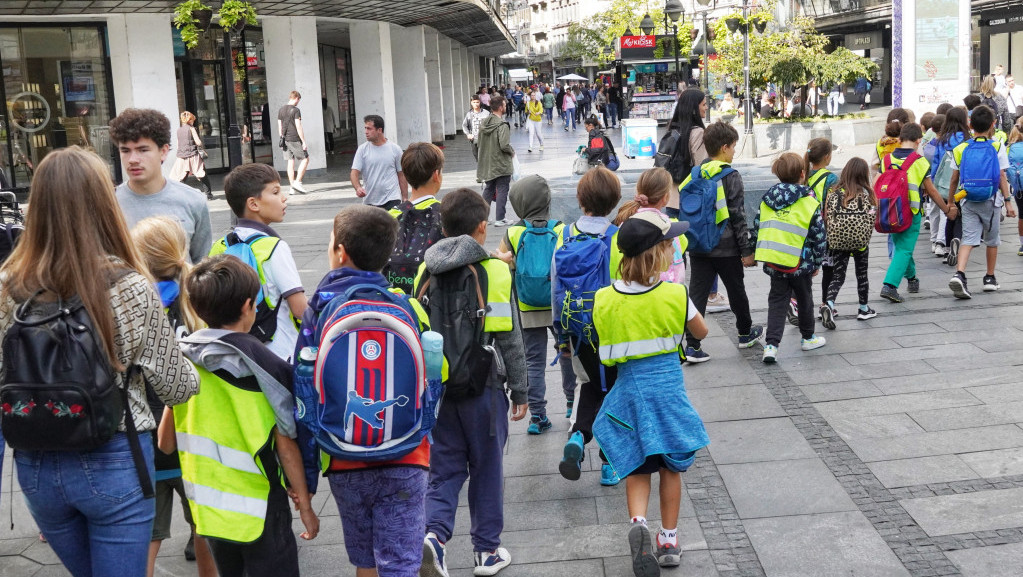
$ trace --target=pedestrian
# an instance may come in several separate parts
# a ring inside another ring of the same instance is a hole
[[[483,197],[488,205],[496,201],[496,218],[493,224],[498,227],[508,226],[512,221],[506,218],[507,199],[513,167],[514,150],[510,143],[510,126],[502,117],[507,103],[502,97],[496,97],[492,99],[492,114],[481,122],[479,137],[479,160],[477,170],[477,179],[484,183]]]
[[[564,99],[566,91],[562,88],[560,82],[556,84],[555,93],[555,107],[560,121],[564,116],[563,109],[564,103]]]
[[[958,146],[969,139],[971,134],[967,112],[960,107],[947,111],[941,130],[932,142],[934,151],[933,157],[927,159],[931,164],[930,176],[938,193],[944,198],[949,198],[952,163],[950,153]],[[955,266],[962,235],[962,218],[950,219],[943,213],[937,210],[937,203],[932,203],[939,215],[939,229],[943,230],[943,234],[936,242],[933,251],[938,258],[945,258],[948,266]],[[961,213],[961,207],[957,201],[957,213]],[[932,219],[932,231],[934,222]]]
[[[478,161],[479,146],[478,139],[480,123],[491,114],[489,104],[485,110],[482,105],[481,95],[472,95],[470,99],[470,108],[463,120],[462,125],[463,133],[469,142],[471,151],[473,155],[474,160]]]
[[[855,82],[854,88],[854,92],[860,100],[860,110],[865,110],[870,102],[870,93],[872,86],[871,82],[865,77],[858,77]]]
[[[543,95],[543,106],[546,119],[548,125],[553,125],[553,113],[556,98],[553,92],[549,88]]]
[[[564,123],[564,130],[569,132],[569,124],[571,123],[572,130],[574,131],[576,127],[576,116],[575,112],[576,108],[576,99],[572,90],[565,90],[565,93],[562,106]]]
[[[829,89],[827,97],[827,107],[829,116],[836,116],[839,114],[840,106],[844,100],[844,89],[843,85],[837,82],[832,82]]]
[[[615,225],[621,227],[628,218],[641,211],[651,211],[664,212],[672,190],[677,191],[670,174],[663,168],[655,167],[646,170],[640,176],[636,184],[636,195],[634,199],[625,203],[618,211],[614,221]],[[683,234],[671,240],[674,248],[671,261],[666,271],[661,274],[662,281],[684,284],[686,276],[685,253],[688,247],[688,241]],[[673,222],[679,219],[668,217]]]
[[[1016,202],[1017,214],[1023,215],[1023,117],[1019,117],[1009,134],[1007,156],[1009,163],[1009,167],[1006,172],[1007,179]],[[1017,255],[1023,257],[1023,218],[1019,218],[1017,223],[1020,245]]]
[[[607,120],[607,96],[605,87],[601,82],[594,96],[594,104],[601,127],[605,129],[608,125]]]
[[[332,108],[328,104],[327,98],[322,98],[322,112],[326,150],[328,154],[334,154],[334,134],[337,129],[337,123],[335,115]]]
[[[704,119],[707,109],[706,95],[703,91],[696,89],[686,89],[678,98],[671,118],[668,124],[667,131],[678,131],[678,143],[675,148],[672,161],[668,165],[674,167],[671,173],[676,186],[668,201],[665,211],[668,216],[677,219],[679,215],[679,198],[678,187],[690,174],[694,166],[700,166],[707,158],[707,150],[703,143],[704,131]]]
[[[833,146],[831,140],[821,137],[810,140],[804,155],[804,172],[806,185],[810,188],[821,207],[825,207],[828,193],[838,183],[838,176],[831,172],[828,168],[832,158]],[[832,279],[833,271],[832,261],[826,251],[821,262],[821,305],[826,303],[826,294]],[[797,311],[792,310],[790,303],[790,313],[797,313],[793,316],[799,317]],[[788,320],[793,320],[791,315]]]
[[[885,133],[879,140],[875,146],[876,161],[874,165],[875,174],[879,174],[881,171],[882,160],[896,149],[900,142],[900,135],[903,127],[910,122],[909,113],[905,108],[893,108],[887,115],[885,127]]]
[[[402,171],[400,162],[402,151],[398,145],[388,139],[384,133],[384,120],[380,115],[370,115],[364,116],[364,129],[366,141],[357,148],[350,174],[350,181],[358,197],[363,199],[364,204],[375,206],[388,210],[396,207],[408,198],[408,185]]]
[[[608,95],[608,112],[610,124],[610,128],[617,128],[618,125],[619,115],[622,108],[622,86],[616,81],[612,86],[612,87]]]
[[[544,110],[540,94],[534,91],[527,105],[527,124],[529,135],[529,143],[527,151],[532,152],[534,137],[538,140],[540,152],[544,151],[544,146],[542,134],[542,125]]]
[[[490,111],[490,103],[491,95],[486,87],[481,87],[477,94],[480,103],[483,110]]]
[[[990,107],[995,113],[995,130],[1004,133],[1003,126],[1009,111],[1007,105],[1006,98],[996,90],[996,83],[995,76],[989,75],[984,78],[981,84],[980,89],[981,104]],[[1011,121],[1008,125],[1011,129]]]
[[[413,295],[414,280],[423,261],[425,250],[444,237],[440,215],[440,201],[436,198],[443,181],[442,172],[445,158],[440,148],[428,142],[417,142],[409,145],[402,156],[402,167],[411,188],[410,200],[387,212],[398,221],[398,230],[391,257],[381,272],[392,286]]]
[[[301,94],[294,90],[289,93],[289,99],[286,105],[282,106],[278,112],[278,132],[281,138],[284,155],[287,160],[287,171],[290,187],[295,191],[301,193],[309,192],[304,187],[302,181],[309,163],[308,145],[306,140],[302,123],[301,110],[297,107],[301,99]],[[296,171],[295,160],[300,161]]]
[[[195,115],[188,111],[183,111],[180,116],[181,125],[177,131],[177,138],[178,148],[175,161],[169,176],[173,181],[182,182],[190,173],[200,182],[200,192],[204,193],[209,201],[213,199],[212,187],[204,165],[204,160],[208,155],[205,150],[202,141],[193,125],[195,120]]]
[[[521,86],[516,84],[515,90],[512,95],[512,99],[511,101],[514,106],[513,117],[515,121],[514,124],[516,128],[525,127],[525,104],[526,96]]]

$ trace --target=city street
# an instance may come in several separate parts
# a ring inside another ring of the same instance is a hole
[[[1018,350],[1023,346],[1023,257],[1017,257],[1016,219],[1004,220],[997,272],[999,292],[981,293],[982,258],[975,253],[967,271],[975,298],[957,302],[946,287],[953,270],[929,252],[928,231],[922,231],[915,254],[921,289],[896,305],[878,298],[887,262],[884,236],[875,234],[870,247],[871,305],[879,314],[868,322],[855,320],[855,277],[851,274],[838,300],[838,330],[817,329],[829,344],[813,352],[800,352],[797,327],[787,326],[776,365],[760,363],[761,347],[737,350],[733,316],[727,312],[707,316],[711,335],[703,342],[712,362],[684,367],[685,385],[706,425],[712,442],[686,474],[678,535],[684,551],[681,568],[663,570],[665,577],[742,576],[1019,576],[1023,571],[1023,406]],[[548,371],[547,398],[554,429],[541,436],[526,435],[527,420],[513,423],[505,457],[505,526],[503,542],[513,561],[501,576],[632,576],[624,485],[601,487],[596,445],[590,444],[579,482],[563,480],[557,467],[568,426],[558,368]],[[326,249],[333,216],[340,207],[358,201],[347,179],[355,144],[339,143],[325,174],[307,177],[308,194],[289,197],[286,221],[274,227],[290,245],[309,293],[327,269]],[[0,507],[0,577],[68,575],[48,545],[41,542],[13,475],[12,450],[4,457]],[[336,506],[323,481],[314,500],[322,526],[317,539],[299,543],[303,576],[353,576],[356,570],[348,563]],[[585,131],[566,132],[557,124],[544,127],[545,150],[528,153],[526,129],[511,129],[523,171],[569,183],[574,150],[585,141]],[[464,137],[446,141],[443,191],[465,185],[477,189],[475,166]],[[156,576],[194,576],[196,567],[181,555],[188,533],[179,513],[175,516],[173,538],[162,543]],[[472,575],[469,515],[463,496],[455,534],[447,548],[452,577]],[[746,283],[755,323],[766,323],[768,278],[759,267],[747,270]],[[209,202],[216,236],[229,227],[229,211],[216,178],[216,200]],[[832,164],[839,169],[852,154],[872,160],[872,145],[837,149]],[[631,184],[651,160],[622,158],[621,176]],[[653,530],[660,527],[656,483],[648,516]],[[495,247],[505,229],[490,229],[488,248]],[[619,131],[608,132],[621,156]],[[765,156],[752,162],[763,168],[773,159]],[[635,185],[626,185],[625,199],[631,198]]]

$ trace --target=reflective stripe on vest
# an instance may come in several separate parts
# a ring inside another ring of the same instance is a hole
[[[210,487],[195,484],[187,481],[183,481],[183,487],[187,499],[198,506],[211,509],[226,511],[257,518],[264,524],[267,507],[267,500],[255,498],[219,491]]]
[[[722,178],[717,184],[715,204],[715,224],[719,224],[728,219],[729,215],[725,191]],[[701,165],[701,173],[703,177],[709,179],[716,175],[730,164],[719,161],[711,160]],[[690,173],[678,187],[679,192],[692,180],[692,176]]]
[[[276,310],[278,303],[271,300],[269,292],[266,288],[266,277],[264,271],[264,265],[271,257],[281,239],[276,237],[268,236],[262,236],[254,241],[249,245],[255,257],[257,264],[257,272],[259,277],[260,283],[263,288],[264,300],[271,310]],[[226,237],[222,237],[212,245],[209,256],[213,256],[224,253],[227,248]]]
[[[512,278],[508,265],[499,259],[491,258],[480,262],[487,274],[486,286],[487,290],[486,298],[489,309],[484,320],[484,332],[507,332],[512,330],[511,286]]]
[[[689,299],[685,285],[661,282],[647,292],[638,294],[627,294],[619,292],[612,286],[601,289],[595,294],[593,314],[594,325],[598,332],[600,345],[598,350],[602,364],[611,365],[631,360],[670,353],[678,354],[684,338]]]
[[[760,209],[761,217],[757,238],[755,257],[757,261],[774,264],[786,268],[794,268],[799,264],[811,220],[820,205],[819,201],[811,197],[802,197],[793,204],[783,209],[776,211],[762,201]]]
[[[601,358],[615,359],[628,357],[638,358],[670,351],[678,348],[684,338],[684,334],[678,334],[668,337],[658,337],[649,339],[618,343],[612,345],[602,344],[598,347]]]
[[[930,175],[930,166],[926,159],[921,156],[910,167],[907,176],[908,193],[911,211],[912,215],[919,213],[921,203],[920,188],[923,182]],[[897,167],[901,167],[905,159],[897,159],[892,154],[890,162]],[[889,168],[883,161],[880,166],[880,172],[883,173]]]

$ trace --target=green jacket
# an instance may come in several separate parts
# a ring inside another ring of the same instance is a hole
[[[477,178],[485,182],[504,176],[510,176],[513,172],[513,160],[514,150],[510,144],[510,125],[501,117],[491,114],[480,123],[478,141],[478,161]]]

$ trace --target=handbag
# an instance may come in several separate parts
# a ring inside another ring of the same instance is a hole
[[[838,97],[838,101],[839,105],[844,105],[846,101],[844,92],[840,92]]]
[[[209,156],[208,153],[205,149],[199,149],[198,154],[201,159],[204,160],[208,159]]]
[[[590,166],[587,157],[583,155],[578,155],[575,159],[573,163],[573,169],[572,171],[574,175],[583,175],[589,170]]]

